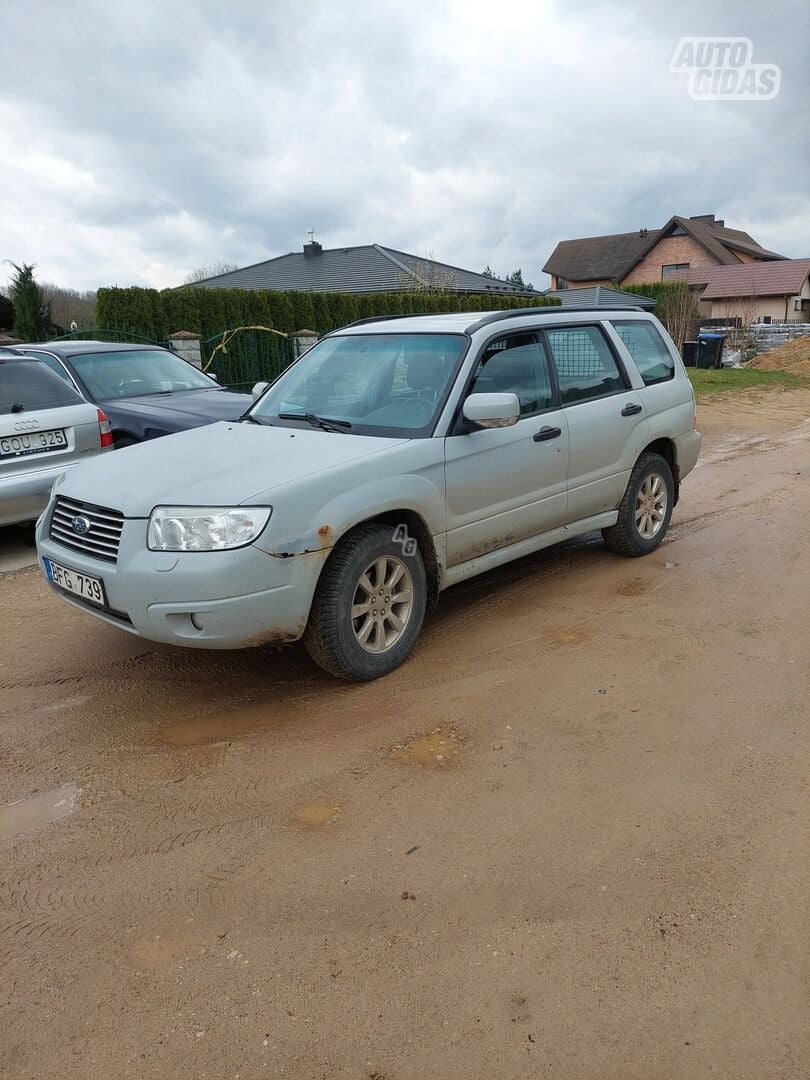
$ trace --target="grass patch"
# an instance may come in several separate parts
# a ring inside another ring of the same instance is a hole
[[[810,377],[797,375],[782,371],[775,372],[751,368],[710,370],[693,368],[686,369],[697,396],[708,396],[731,391],[773,387],[810,389]]]

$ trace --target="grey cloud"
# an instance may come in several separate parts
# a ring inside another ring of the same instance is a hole
[[[5,0],[0,35],[9,43],[0,77],[0,116],[8,118],[0,156],[0,256],[38,262],[44,276],[78,287],[127,282],[176,283],[189,268],[223,258],[245,264],[299,247],[310,224],[325,244],[382,242],[476,269],[488,263],[505,272],[519,265],[540,285],[540,268],[558,238],[658,225],[671,213],[717,212],[788,255],[810,255],[810,222],[805,187],[808,141],[804,116],[808,68],[800,34],[785,34],[784,25],[808,26],[804,6],[781,4],[779,20],[757,3],[680,4],[514,3],[497,12],[477,0],[460,5],[309,2],[306,6],[240,2],[57,3]],[[679,36],[730,33],[751,36],[756,60],[783,65],[783,90],[772,103],[716,104],[690,101],[683,77],[668,72],[669,59]]]

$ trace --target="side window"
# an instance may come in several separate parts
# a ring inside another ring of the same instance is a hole
[[[624,390],[626,386],[609,346],[599,328],[592,326],[547,329],[546,336],[556,368],[563,405],[570,404]]]
[[[613,323],[614,328],[628,350],[646,385],[650,385],[671,379],[674,375],[674,362],[660,334],[654,325],[645,321],[618,321]]]
[[[517,334],[496,339],[487,346],[477,365],[469,393],[512,392],[519,397],[522,416],[549,408],[554,402],[548,363],[543,346],[534,334]]]

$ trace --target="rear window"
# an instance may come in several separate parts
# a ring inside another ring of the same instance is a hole
[[[44,410],[80,404],[83,400],[76,391],[39,361],[34,359],[0,359],[0,415]]]
[[[646,386],[668,380],[674,376],[674,362],[658,330],[647,321],[613,321],[613,326],[628,350]]]

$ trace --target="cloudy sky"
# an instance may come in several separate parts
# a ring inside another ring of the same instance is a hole
[[[377,242],[479,271],[488,263],[500,274],[521,267],[538,288],[548,284],[541,268],[558,239],[658,226],[672,214],[714,213],[788,257],[810,257],[807,0],[682,0],[677,4],[641,2],[425,0],[306,0],[0,0],[0,258],[37,263],[39,278],[79,289],[112,284],[176,285],[193,268],[223,260],[243,265],[300,248],[310,224],[325,247]],[[782,68],[781,92],[770,102],[691,101],[685,76],[668,71],[679,37],[739,34],[753,39],[754,60]]]

